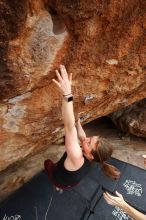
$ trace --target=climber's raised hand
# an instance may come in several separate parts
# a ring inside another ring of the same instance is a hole
[[[56,84],[60,91],[61,91],[62,95],[66,95],[65,96],[69,94],[71,94],[71,87],[72,77],[72,73],[68,76],[67,70],[66,69],[64,65],[60,65],[60,66],[59,70],[54,71],[56,72],[57,80],[56,79],[52,79],[52,81]]]

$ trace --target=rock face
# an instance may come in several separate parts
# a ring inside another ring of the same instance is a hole
[[[122,131],[133,134],[137,136],[146,137],[146,99],[144,99],[139,102],[135,103],[129,107],[127,107],[116,112],[111,114],[111,118],[112,120],[118,128],[119,127]]]
[[[57,140],[63,135],[63,128],[60,109],[61,99],[57,90],[53,87],[52,79],[55,75],[54,71],[60,63],[64,63],[69,71],[73,73],[73,83],[74,105],[76,113],[83,112],[83,124],[94,119],[108,114],[146,97],[146,47],[145,31],[146,25],[146,7],[145,0],[137,0],[133,1],[129,0],[121,1],[113,0],[109,1],[93,0],[85,0],[72,1],[58,0],[54,1],[40,0],[6,1],[2,0],[0,4],[0,104],[0,171],[4,170],[11,165],[17,162],[21,161],[38,152],[42,151]]]

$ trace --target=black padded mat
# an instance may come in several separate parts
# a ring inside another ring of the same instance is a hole
[[[116,190],[120,192],[124,197],[125,200],[141,211],[146,213],[146,171],[137,167],[135,167],[129,164],[126,164],[126,167],[116,187]]]
[[[112,164],[116,166],[116,167],[120,169],[121,173],[120,179],[115,181],[112,180],[103,174],[99,167],[95,167],[93,171],[94,175],[90,177],[95,179],[95,177],[98,183],[102,184],[102,188],[104,188],[112,194],[116,190],[120,192],[128,203],[141,212],[145,214],[146,214],[146,172],[145,170],[112,158],[109,163]],[[113,206],[107,204],[102,195],[99,201],[98,199],[94,209],[94,210],[86,215],[84,220],[122,220],[126,219],[127,220],[131,220],[132,218],[126,213],[124,211],[117,207],[113,207]],[[96,177],[96,175],[98,171],[98,175]]]
[[[91,203],[92,200],[94,195],[99,187],[101,187],[100,185],[89,176],[86,176],[80,183],[78,186],[73,187],[73,191],[76,192],[80,195],[81,195],[81,197],[89,203]]]
[[[52,186],[49,182],[46,173],[42,172],[37,177],[33,178],[30,182],[26,184],[9,198],[8,200],[1,204],[0,209],[0,219],[6,219],[29,220],[55,220],[59,219],[64,220],[75,220],[78,215],[78,219],[80,219],[84,212],[86,205],[81,199],[79,195],[70,190],[66,190],[61,194],[55,190],[53,197],[51,204],[49,206],[52,196],[53,189]]]
[[[136,208],[144,213],[146,212],[146,171],[118,160],[112,158],[109,162],[119,168],[121,172],[121,176],[120,179],[115,181],[105,176],[101,170],[100,166],[94,165],[92,170],[90,174],[83,179],[79,185],[69,190],[64,190],[62,194],[56,191],[53,192],[53,189],[52,185],[49,181],[48,177],[44,171],[39,174],[10,197],[7,200],[0,204],[0,219],[5,220],[11,219],[14,220],[59,220],[57,219],[66,220],[117,220],[115,219],[125,220],[123,219],[132,220],[123,211],[119,209],[109,205],[104,201],[102,187],[113,193],[116,190],[122,193],[125,199],[132,204]],[[132,184],[137,183],[132,187],[137,186],[132,190],[136,189],[133,194],[127,194],[127,187],[129,186],[129,182],[125,182],[128,180],[133,181]],[[140,196],[136,195],[141,192]],[[54,197],[52,199],[52,192]]]
[[[90,205],[87,207],[86,207],[82,217],[81,220],[88,220],[90,216],[90,214],[91,216],[93,212],[94,213],[95,208],[98,203],[98,202],[101,198],[103,194],[102,187],[103,186],[98,186],[96,189],[95,193],[94,194],[93,196],[92,194],[92,200],[91,198]]]
[[[102,195],[102,197],[96,206],[93,215],[92,213],[88,219],[89,220],[132,220],[132,217],[131,219],[129,215],[122,210],[120,208],[111,206],[112,205],[108,205],[104,199]]]

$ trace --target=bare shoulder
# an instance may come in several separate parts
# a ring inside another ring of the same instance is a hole
[[[75,160],[71,160],[69,156],[67,156],[66,160],[65,158],[64,166],[67,170],[71,171],[75,171],[79,169],[83,166],[84,162],[84,157],[83,156]]]

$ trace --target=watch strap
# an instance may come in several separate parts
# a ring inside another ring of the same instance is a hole
[[[63,96],[63,99],[67,102],[73,101],[73,95],[72,94],[68,96]]]

